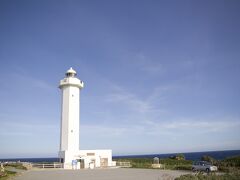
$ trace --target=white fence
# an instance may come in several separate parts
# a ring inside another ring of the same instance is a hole
[[[50,164],[44,163],[32,163],[32,167],[35,168],[33,167],[38,168],[63,168],[63,164],[61,163],[48,163]]]
[[[131,163],[129,162],[116,162],[116,165],[120,167],[131,167]]]

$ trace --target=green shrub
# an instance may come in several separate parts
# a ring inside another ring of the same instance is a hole
[[[152,163],[152,159],[148,158],[137,158],[135,159],[131,159],[131,161],[130,161],[133,168],[151,168]]]
[[[240,156],[236,156],[234,157],[230,157],[218,162],[217,166],[218,166],[219,171],[228,172],[229,172],[229,173],[238,171],[240,168]]]
[[[172,168],[175,170],[192,170],[192,166],[190,165],[177,165]]]
[[[8,167],[13,167],[17,169],[26,170],[28,169],[24,166],[23,165],[22,163],[12,163],[5,166]]]
[[[177,160],[185,160],[185,158],[184,154],[177,154],[176,157]]]
[[[177,155],[170,156],[169,159],[180,160],[185,160],[185,158],[184,154],[175,154]]]
[[[200,174],[193,175],[189,174],[185,175],[181,175],[180,177],[174,179],[177,180],[239,180],[240,178],[240,173],[238,172],[234,172],[236,173],[228,173],[221,175],[213,174],[209,174],[205,175],[200,173]]]
[[[233,156],[235,157],[230,157],[223,160],[222,162],[226,164],[228,166],[240,167],[240,156]]]
[[[204,161],[210,162],[212,164],[217,165],[218,163],[218,161],[212,157],[207,155],[203,155],[205,156],[202,156],[201,160]]]
[[[172,169],[187,170],[191,170],[192,161],[188,160],[184,160],[168,159],[160,159],[160,164],[164,164],[166,170],[167,169]]]

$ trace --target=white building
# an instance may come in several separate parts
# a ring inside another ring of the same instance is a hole
[[[117,164],[112,161],[112,150],[79,150],[79,137],[80,115],[80,90],[84,87],[84,83],[76,77],[76,72],[71,68],[66,72],[66,76],[62,81],[61,79],[59,87],[62,91],[62,101],[61,122],[60,145],[59,157],[61,161],[64,165],[64,169],[72,169],[88,168],[103,167],[114,166]]]

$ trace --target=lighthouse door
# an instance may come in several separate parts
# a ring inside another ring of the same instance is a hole
[[[84,159],[80,159],[80,169],[84,169],[85,168],[84,163]]]
[[[108,158],[101,158],[101,167],[107,167],[108,165]]]

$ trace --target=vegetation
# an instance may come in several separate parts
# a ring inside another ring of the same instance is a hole
[[[16,174],[16,172],[5,170],[4,172],[0,172],[0,180],[6,180],[10,177]]]
[[[182,175],[179,177],[174,179],[177,180],[239,180],[240,178],[240,173],[238,170],[237,172],[231,173],[227,173],[219,175],[215,174],[216,173],[210,174],[205,175],[201,173],[200,173],[193,175],[192,174]]]
[[[185,160],[185,158],[184,154],[178,154],[176,155],[168,157],[171,159],[180,160]]]
[[[204,174],[206,173],[197,173],[193,175],[191,174],[183,175],[178,178],[175,179],[178,180],[239,180],[240,178],[240,156],[230,157],[223,160],[217,160],[209,156],[202,156],[201,160],[210,162],[218,167],[219,171],[223,172],[222,174],[214,173]],[[176,155],[176,156],[163,159],[160,159],[160,164],[162,164],[165,169],[176,170],[191,170],[192,166],[192,161],[190,160],[185,160],[185,156],[184,158],[175,158],[177,157],[181,157],[181,155]],[[152,168],[153,159],[151,158],[127,158],[123,159],[114,159],[117,161],[123,161],[121,162],[127,161],[131,163],[133,169],[134,168]]]
[[[165,169],[180,170],[191,170],[192,162],[191,160],[180,160],[167,158],[165,159],[160,159],[160,164],[163,164],[165,167]]]
[[[201,160],[204,161],[210,162],[211,164],[216,165],[218,164],[218,161],[210,156],[209,156],[206,155],[202,157]]]
[[[222,164],[227,166],[236,167],[240,168],[240,156],[233,156],[235,157],[230,157],[225,159],[221,162]]]
[[[239,157],[226,159],[222,161],[220,161],[217,165],[220,171],[221,171],[225,172],[230,173],[240,170],[240,167],[238,163],[240,156]]]
[[[152,158],[127,158],[123,159],[115,159],[116,161],[121,162],[130,162],[132,166],[132,168],[151,168],[152,162]]]
[[[4,169],[1,169],[0,176],[0,180],[5,180],[9,179],[9,177],[16,175],[17,172],[14,171],[14,169],[26,170],[26,167],[23,166],[22,163],[8,163],[10,164],[6,164],[2,167],[4,167]],[[9,170],[12,168],[14,168],[13,170]]]
[[[23,170],[27,170],[28,169],[24,166],[23,165],[22,163],[10,163],[12,164],[8,164],[4,167],[6,168],[9,167],[13,167],[17,169]]]
[[[217,166],[218,166],[219,171],[225,172],[225,173],[220,175],[212,174],[211,173],[206,175],[199,173],[195,175],[187,174],[188,175],[183,175],[178,178],[174,179],[177,180],[239,180],[240,178],[240,156],[230,157],[220,161],[216,160],[213,158],[209,156],[204,156],[203,155],[202,160],[208,161]]]
[[[203,160],[207,161],[212,163],[212,164],[217,166],[219,171],[230,173],[240,170],[240,156],[230,157],[227,158],[223,160],[217,160],[209,156],[203,156],[202,159]]]
[[[180,160],[168,158],[164,159],[160,159],[159,163],[164,165],[162,166],[166,169],[179,170],[191,170],[192,161],[188,160]],[[133,169],[134,168],[152,168],[153,160],[152,158],[127,158],[125,159],[117,159],[116,161],[122,162],[127,161],[131,163]]]

